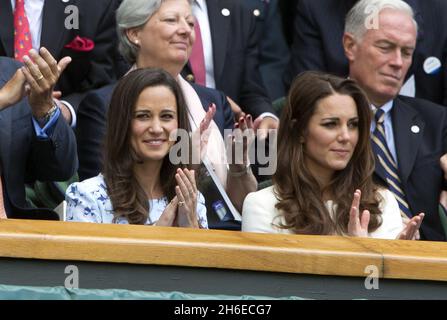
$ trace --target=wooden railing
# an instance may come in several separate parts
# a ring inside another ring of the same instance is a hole
[[[22,220],[0,220],[0,257],[15,258],[102,262],[230,269],[324,275],[355,276],[365,277],[365,267],[372,265],[377,267],[381,278],[447,281],[447,243],[437,242],[382,240],[329,236],[310,236],[261,234],[214,230],[196,230],[177,228],[61,222]]]

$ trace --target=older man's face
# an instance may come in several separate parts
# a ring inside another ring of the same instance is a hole
[[[345,35],[345,51],[350,63],[350,77],[356,79],[368,95],[372,103],[379,106],[395,98],[398,94],[403,84],[407,72],[412,62],[412,56],[416,45],[417,31],[411,17],[404,13],[391,9],[385,9],[381,11],[379,18],[379,28],[367,30],[362,39],[352,39],[351,46],[346,39],[347,35]]]

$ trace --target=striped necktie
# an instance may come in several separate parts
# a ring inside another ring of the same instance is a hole
[[[398,173],[398,167],[389,150],[386,142],[384,126],[385,112],[379,108],[375,113],[376,127],[372,136],[372,144],[373,150],[377,157],[378,161],[375,166],[380,166],[384,169],[386,181],[389,189],[397,199],[399,207],[403,216],[411,217],[413,216],[406,199]]]

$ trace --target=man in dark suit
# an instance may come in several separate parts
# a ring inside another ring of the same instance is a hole
[[[412,55],[416,47],[417,31],[416,23],[412,16],[411,7],[401,1],[389,0],[381,3],[392,7],[377,7],[377,28],[366,28],[364,21],[369,18],[365,10],[372,0],[361,0],[353,8],[346,18],[346,31],[343,37],[343,45],[349,64],[349,76],[357,81],[364,90],[375,109],[384,111],[384,120],[375,120],[372,127],[383,126],[385,144],[389,161],[379,158],[381,154],[376,148],[376,166],[375,175],[377,179],[397,195],[393,188],[402,190],[401,197],[396,196],[401,211],[405,201],[409,208],[409,218],[421,212],[426,213],[421,227],[421,238],[428,240],[446,240],[442,227],[438,211],[439,198],[442,191],[443,181],[443,172],[440,166],[440,157],[447,152],[447,109],[441,106],[425,100],[398,95],[412,62]],[[389,172],[393,172],[391,162],[395,163],[396,169],[394,173],[398,175],[397,182],[391,181]]]
[[[29,209],[25,195],[25,183],[38,179],[42,181],[55,180],[65,180],[71,177],[75,172],[77,167],[76,144],[73,132],[51,99],[52,91],[61,71],[51,70],[48,67],[50,59],[48,51],[44,51],[41,58],[36,54],[30,55],[37,66],[28,67],[27,62],[27,69],[17,71],[21,64],[16,61],[6,57],[0,57],[0,88],[5,85],[8,98],[0,98],[0,179],[3,192],[0,196],[0,207],[6,209],[7,218],[48,219],[58,219],[57,214],[50,210],[38,209]],[[23,87],[26,76],[27,83],[31,83],[28,99],[21,99],[24,93]],[[62,71],[66,61],[59,65]],[[14,74],[16,75],[8,82]]]
[[[282,21],[279,9],[278,0],[247,0],[243,2],[249,9],[255,17],[259,51],[259,68],[264,85],[272,101],[284,97],[286,93],[283,81],[282,82],[283,75],[289,61],[289,48],[283,33],[282,25]]]
[[[255,15],[243,1],[235,0],[194,0],[193,11],[203,32],[206,26],[197,15],[194,9],[198,7],[206,14],[202,16],[209,25],[211,43],[204,43],[204,52],[212,50],[212,58],[205,62],[208,73],[209,65],[213,65],[212,81],[214,85],[209,85],[208,76],[206,86],[222,91],[239,105],[243,112],[251,114],[261,128],[270,129],[276,128],[278,124],[277,118],[269,116],[265,117],[266,113],[274,114],[274,110],[268,97],[259,70],[259,63]],[[193,81],[194,77],[189,63],[181,73],[189,81]]]
[[[344,28],[344,20],[347,13],[359,0],[321,0],[317,1],[309,0],[300,0],[296,9],[296,17],[294,25],[294,39],[291,51],[291,61],[284,78],[287,89],[296,75],[305,70],[318,70],[332,73],[341,76],[348,76],[348,61],[345,56],[341,44]],[[416,0],[405,0],[413,9],[418,27],[418,35],[417,46],[414,53],[412,66],[407,74],[403,94],[425,99],[447,106],[447,27],[445,23],[445,17],[447,13],[447,0],[432,0],[428,1]]]
[[[59,1],[42,1],[38,4],[34,4],[34,9],[28,10],[27,2],[33,0],[25,0],[25,8],[31,28],[31,34],[38,38],[37,28],[41,28],[41,39],[33,39],[33,47],[37,49],[42,46],[47,48],[58,61],[65,56],[71,56],[72,62],[64,73],[55,89],[62,92],[62,100],[66,101],[76,110],[86,91],[106,85],[117,79],[116,74],[121,64],[117,50],[115,19],[115,11],[118,5],[118,0],[99,0],[95,1],[73,0],[69,2]],[[14,35],[13,12],[11,5],[11,0],[0,0],[0,20],[2,24],[0,31],[0,56],[14,57]]]
[[[100,89],[91,91],[81,103],[78,112],[77,140],[78,144],[79,166],[78,174],[81,181],[95,176],[101,172],[103,159],[102,149],[106,128],[106,123],[109,104],[115,85],[109,85]],[[222,135],[224,134],[224,129],[232,129],[234,124],[233,115],[231,108],[224,94],[218,91],[195,84],[191,85],[197,93],[206,112],[212,102],[216,105],[216,113],[213,118],[220,130]]]

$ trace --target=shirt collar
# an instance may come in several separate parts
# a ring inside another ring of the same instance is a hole
[[[390,100],[390,101],[384,104],[381,108],[384,112],[386,117],[391,110],[392,109],[394,100]],[[371,108],[374,113],[378,108],[375,105],[371,104]]]
[[[203,10],[204,6],[204,0],[194,0],[194,4],[200,9]]]

